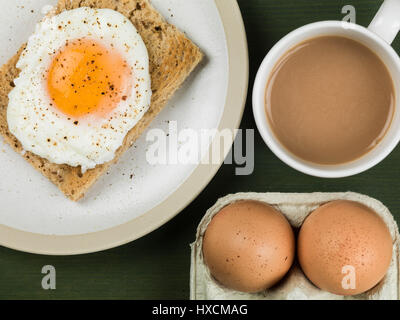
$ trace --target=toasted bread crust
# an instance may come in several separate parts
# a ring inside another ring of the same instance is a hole
[[[165,106],[171,97],[202,59],[203,55],[198,47],[193,44],[186,36],[172,25],[167,23],[161,15],[153,8],[148,0],[60,0],[54,14],[80,7],[109,8],[118,11],[132,21],[145,43],[149,53],[150,67],[153,94],[149,110],[139,122],[127,135],[122,146],[117,150],[115,158],[110,162],[99,166],[82,174],[80,167],[73,167],[66,165],[57,165],[30,152],[24,153],[21,143],[8,131],[7,117],[8,95],[14,86],[13,81],[20,73],[16,66],[25,45],[0,70],[0,133],[8,144],[17,152],[21,154],[33,167],[39,171],[58,187],[67,197],[74,201],[80,200],[88,189],[104,174],[113,163],[117,162],[123,153],[128,150]]]

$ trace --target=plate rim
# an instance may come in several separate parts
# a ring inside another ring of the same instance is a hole
[[[154,231],[172,219],[191,203],[206,187],[217,173],[229,151],[225,150],[221,154],[218,163],[199,164],[193,172],[178,189],[160,204],[140,216],[120,225],[100,231],[77,235],[46,235],[19,230],[0,224],[0,245],[15,250],[29,253],[60,256],[84,254],[97,252],[117,247],[134,241]],[[249,63],[247,37],[242,16],[237,0],[214,0],[222,22],[226,37],[228,52],[229,74],[228,87],[223,114],[219,124],[218,130],[226,129],[235,130],[239,128],[243,115],[247,98],[249,79]],[[215,137],[206,156],[208,156],[213,147],[218,142]]]

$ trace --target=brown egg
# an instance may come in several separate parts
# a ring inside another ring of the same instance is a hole
[[[206,231],[203,241],[203,255],[213,277],[226,287],[243,292],[258,292],[269,288],[278,282],[287,273],[293,262],[295,251],[295,241],[293,232],[289,223],[281,213],[272,207],[262,202],[254,201],[239,201],[225,207],[213,218]]]
[[[360,203],[349,201],[333,201],[322,206],[309,215],[301,228],[298,239],[298,256],[301,267],[308,279],[321,289],[339,295],[353,295],[365,292],[377,285],[384,277],[389,267],[392,255],[393,240],[385,223],[374,211]]]

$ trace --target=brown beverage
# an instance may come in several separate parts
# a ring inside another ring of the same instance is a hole
[[[348,38],[336,36],[323,36],[306,41],[287,52],[275,67],[267,87],[266,98],[266,113],[274,133],[283,146],[296,156],[310,162],[321,164],[340,164],[356,160],[370,151],[381,141],[390,126],[395,106],[395,94],[393,82],[387,68],[377,55],[364,45]]]

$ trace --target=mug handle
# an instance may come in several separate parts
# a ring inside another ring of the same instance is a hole
[[[368,28],[371,31],[383,38],[387,43],[391,44],[400,30],[400,0],[385,0],[374,18]]]

